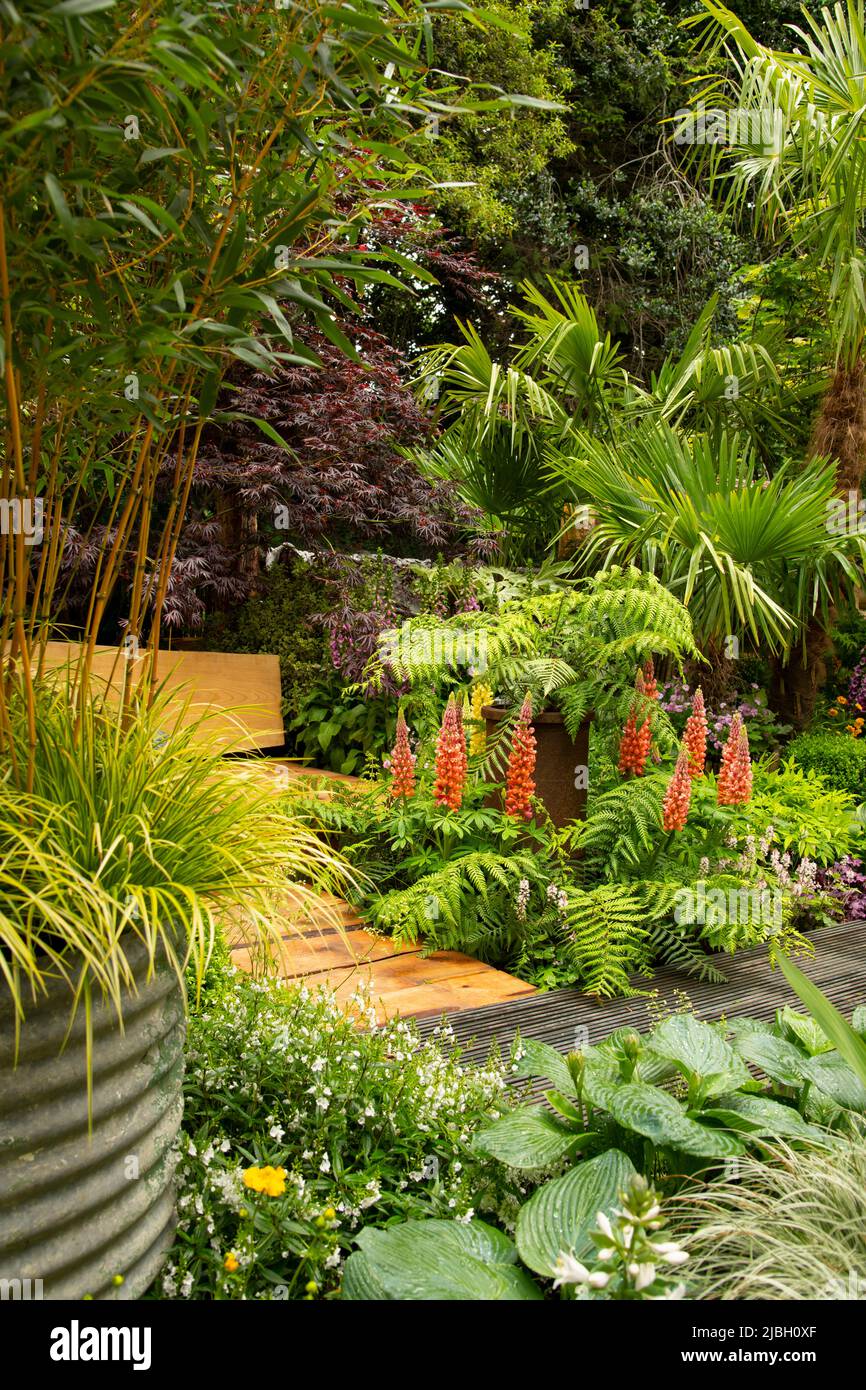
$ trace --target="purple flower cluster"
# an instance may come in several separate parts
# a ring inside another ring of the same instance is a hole
[[[866,873],[863,862],[858,856],[849,855],[835,862],[830,868],[818,871],[819,886],[839,901],[848,920],[866,920]]]
[[[717,752],[721,751],[727,739],[734,713],[739,713],[743,721],[750,724],[750,734],[753,738],[757,731],[756,726],[773,724],[773,716],[758,685],[753,683],[751,689],[758,694],[751,698],[737,701],[723,701],[717,704],[714,709],[707,708],[708,734],[708,745]],[[678,680],[663,684],[660,693],[661,708],[673,716],[691,713],[694,692],[688,685]]]
[[[862,709],[866,711],[866,649],[864,649],[850,680],[848,697],[850,706],[854,707],[859,705]]]

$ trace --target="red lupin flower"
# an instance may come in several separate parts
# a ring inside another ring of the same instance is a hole
[[[643,673],[638,669],[635,684],[635,691],[639,699],[634,702],[624,728],[620,743],[619,770],[622,775],[631,772],[636,776],[643,776],[652,740],[651,722],[648,715],[639,729],[637,723],[638,712],[647,693]]]
[[[747,728],[743,726],[740,730],[734,755],[725,774],[724,784],[720,772],[718,791],[718,803],[728,805],[745,804],[750,800],[752,789],[752,772]]]
[[[665,831],[684,830],[687,821],[691,794],[691,779],[689,775],[689,754],[684,745],[680,751],[674,772],[664,795],[662,824]]]
[[[505,813],[516,819],[530,820],[532,816],[531,799],[535,791],[534,773],[536,760],[536,742],[531,722],[532,715],[531,696],[526,693],[513,734],[506,779]]]
[[[722,751],[721,764],[717,785],[717,802],[721,805],[737,804],[738,799],[734,792],[734,769],[739,756],[740,740],[743,724],[739,712],[735,712],[731,722],[728,738]]]
[[[436,803],[455,811],[460,809],[467,772],[467,757],[466,742],[462,724],[461,713],[452,694],[449,698],[437,739],[436,768],[434,795]]]
[[[692,711],[686,723],[684,735],[684,745],[688,752],[690,778],[699,778],[703,776],[705,763],[708,728],[702,691],[699,687],[695,693]]]
[[[408,730],[403,712],[400,709],[397,720],[395,744],[391,756],[391,767],[392,779],[390,791],[392,798],[402,797],[409,798],[415,793],[415,777],[414,773],[415,757],[410,748]]]

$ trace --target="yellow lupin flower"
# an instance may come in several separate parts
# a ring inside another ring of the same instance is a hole
[[[486,729],[483,718],[482,711],[484,706],[490,704],[493,698],[493,690],[483,682],[479,682],[473,688],[471,693],[470,706],[471,717],[475,725],[471,732],[469,748],[470,754],[479,754],[484,752],[486,748]]]
[[[253,1166],[244,1171],[243,1178],[244,1185],[255,1191],[274,1197],[283,1195],[286,1184],[286,1170],[282,1168],[276,1168],[269,1165],[262,1167]]]

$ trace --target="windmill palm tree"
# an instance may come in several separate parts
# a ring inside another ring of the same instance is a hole
[[[866,466],[866,252],[862,243],[866,211],[866,16],[863,0],[851,0],[821,9],[818,17],[804,9],[802,26],[792,26],[793,52],[775,51],[757,42],[735,14],[716,0],[701,0],[709,17],[709,41],[727,45],[736,76],[704,92],[737,117],[727,122],[725,143],[702,147],[713,181],[725,183],[729,207],[749,216],[757,230],[809,257],[826,278],[828,314],[836,348],[830,383],[822,399],[813,430],[810,453],[835,460],[837,491],[859,502]],[[803,664],[790,670],[791,713],[804,717],[814,700],[828,638],[815,621],[806,633]]]
[[[620,430],[613,442],[586,435],[574,441],[571,452],[550,451],[550,470],[567,485],[572,495],[592,508],[596,521],[580,558],[588,567],[633,564],[656,575],[688,607],[700,647],[718,647],[720,635],[741,636],[754,647],[775,656],[780,666],[796,652],[798,642],[815,614],[825,627],[835,604],[851,595],[864,576],[866,538],[834,532],[825,525],[835,486],[833,465],[815,458],[797,472],[785,464],[769,478],[747,433],[721,428],[711,433],[687,434],[660,418],[646,417],[638,424]]]
[[[623,428],[652,417],[696,430],[742,429],[761,456],[770,459],[773,439],[783,440],[789,425],[788,394],[773,363],[773,342],[768,338],[717,348],[711,341],[716,298],[709,300],[680,355],[670,355],[646,385],[626,373],[618,346],[603,330],[585,296],[576,288],[550,280],[550,294],[528,282],[521,286],[525,303],[512,311],[522,335],[509,362],[494,361],[474,327],[462,326],[463,342],[431,347],[421,358],[419,379],[426,394],[434,380],[439,394],[439,418],[445,430],[433,447],[410,451],[422,470],[453,482],[463,499],[510,535],[508,558],[526,561],[553,539],[569,492],[549,468],[549,457],[559,451],[573,456],[575,441],[587,436],[613,442]]]

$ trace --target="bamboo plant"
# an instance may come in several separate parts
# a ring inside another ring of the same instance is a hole
[[[225,766],[176,730],[153,747],[168,718],[157,666],[161,619],[205,423],[231,424],[220,390],[227,368],[238,359],[266,373],[279,363],[311,360],[292,330],[303,314],[346,353],[355,351],[335,322],[335,311],[352,312],[369,283],[398,284],[402,269],[425,278],[394,251],[366,248],[362,234],[376,204],[399,197],[424,179],[425,116],[454,102],[455,82],[429,73],[431,17],[441,0],[299,0],[222,7],[195,0],[63,0],[55,5],[0,0],[0,430],[2,434],[0,569],[0,970],[20,1018],[51,975],[67,978],[77,1004],[95,988],[117,1002],[131,975],[122,940],[126,931],[167,954],[177,970],[206,959],[218,914],[242,900],[249,919],[267,929],[269,893],[301,873],[316,886],[337,886],[341,868],[297,818],[281,813],[240,768]],[[58,683],[48,675],[46,656],[70,583],[70,541],[95,549],[95,573],[72,662]],[[94,655],[107,630],[117,653],[119,704],[93,679]],[[170,496],[157,507],[157,481],[169,476]]]

